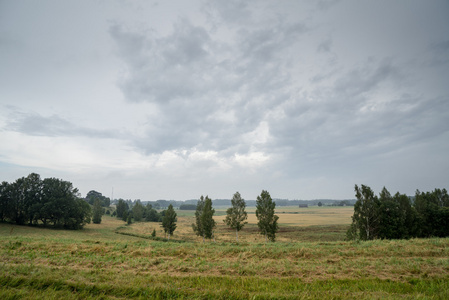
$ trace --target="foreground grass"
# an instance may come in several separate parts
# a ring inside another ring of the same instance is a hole
[[[397,241],[377,241],[358,243],[340,241],[316,242],[282,242],[266,244],[250,242],[234,243],[227,242],[207,243],[190,242],[178,243],[156,241],[114,233],[123,223],[111,218],[104,218],[104,222],[98,226],[90,225],[84,231],[69,231],[41,229],[0,224],[0,297],[7,299],[40,299],[147,298],[254,299],[375,298],[418,298],[449,299],[449,239],[420,239]],[[139,224],[133,229],[138,232]]]

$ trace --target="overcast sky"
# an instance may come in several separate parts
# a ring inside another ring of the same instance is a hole
[[[368,1],[283,1],[125,1],[0,0],[0,181],[13,181],[32,172],[71,181],[83,196],[92,189],[116,198],[151,200],[164,199],[186,200],[208,195],[212,198],[230,198],[238,190],[244,199],[255,199],[262,189],[268,190],[273,198],[306,199],[354,199],[354,184],[369,184],[377,194],[384,185],[392,192],[413,194],[416,189],[426,191],[449,186],[449,1],[378,0]]]

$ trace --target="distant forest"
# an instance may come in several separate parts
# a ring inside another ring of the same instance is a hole
[[[132,200],[115,199],[110,203],[115,205],[121,200],[125,201],[131,209],[136,202],[139,201],[145,205],[150,204],[154,208],[159,209],[163,209],[167,208],[170,204],[174,207],[181,209],[188,210],[195,210],[197,205],[198,199],[183,200],[164,200],[148,201]],[[356,203],[356,199],[339,200],[327,199],[302,200],[298,200],[278,199],[274,198],[273,200],[276,204],[277,207],[282,206],[295,206],[304,205],[315,206],[320,205],[327,206],[352,206]],[[216,199],[212,201],[214,207],[231,207],[231,199]],[[246,206],[249,207],[256,207],[256,200],[245,200]]]

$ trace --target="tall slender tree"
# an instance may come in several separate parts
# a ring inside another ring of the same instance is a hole
[[[172,236],[177,226],[176,224],[177,220],[177,216],[176,212],[175,212],[172,204],[170,204],[167,209],[163,218],[162,219],[162,227],[163,227],[169,241],[171,234]]]
[[[192,224],[192,227],[197,236],[201,236],[203,239],[203,243],[204,241],[204,231],[202,223],[201,218],[203,212],[204,206],[205,201],[203,196],[201,196],[197,203],[195,214],[195,223]]]
[[[203,211],[201,217],[202,226],[204,231],[204,236],[206,239],[210,239],[214,238],[214,230],[216,226],[216,222],[213,218],[215,211],[212,207],[212,200],[207,196],[206,195]]]
[[[102,215],[102,211],[101,200],[97,198],[94,202],[93,207],[93,213],[92,222],[95,224],[99,224],[101,223]]]
[[[12,204],[11,195],[11,186],[8,182],[4,181],[3,181],[0,186],[0,221],[4,221],[8,219],[8,218],[11,214],[11,208]]]
[[[205,238],[209,239],[213,238],[213,234],[216,224],[213,218],[215,211],[212,207],[212,200],[207,196],[204,198],[202,195],[197,203],[195,215],[195,223],[192,224],[192,228],[197,235],[202,237],[204,243]]]
[[[227,209],[227,215],[224,221],[229,227],[236,230],[236,239],[238,243],[238,233],[248,222],[244,221],[247,219],[247,213],[245,210],[246,205],[245,201],[241,196],[239,192],[236,192],[233,196],[231,203],[232,207]]]
[[[123,219],[125,214],[127,218],[127,212],[129,209],[129,207],[127,203],[123,199],[119,199],[119,200],[116,207],[116,214],[117,218],[122,219]],[[126,222],[126,217],[125,220]]]
[[[142,204],[140,200],[137,200],[135,204],[132,209],[133,213],[134,220],[137,222],[138,222],[142,221],[145,208]]]
[[[348,230],[347,237],[351,239],[371,240],[379,237],[380,221],[380,201],[371,188],[362,184],[360,188],[355,184],[355,189],[357,201],[354,206],[354,213],[352,217],[352,223],[350,229]],[[389,195],[386,190],[382,192],[381,196],[387,198]]]
[[[266,191],[262,189],[261,195],[257,197],[256,206],[256,214],[258,221],[258,226],[261,234],[265,235],[267,241],[269,240],[274,242],[276,233],[278,230],[278,226],[277,222],[279,218],[275,213],[275,202],[272,201],[270,194]]]

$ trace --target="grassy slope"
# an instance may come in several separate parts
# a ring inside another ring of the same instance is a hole
[[[170,243],[117,234],[116,231],[148,236],[148,223],[135,224],[129,227],[123,227],[123,222],[105,216],[101,225],[90,225],[83,231],[66,231],[23,227],[0,224],[0,297],[37,299],[62,298],[71,299],[102,298],[208,298],[212,299],[265,298],[423,298],[449,299],[449,239],[417,239],[406,241],[376,241],[360,243],[343,242],[337,226],[319,227],[289,227],[299,242],[279,242],[265,245],[256,241],[244,241],[239,244],[229,242],[226,238],[217,238],[217,243],[202,244],[198,242]],[[309,238],[301,239],[294,229],[310,233],[302,237],[321,237],[319,242],[308,242]],[[187,215],[179,230],[186,231],[191,221]],[[323,233],[336,228],[337,236]],[[248,229],[247,236],[256,234]],[[218,229],[225,232],[225,227]]]

